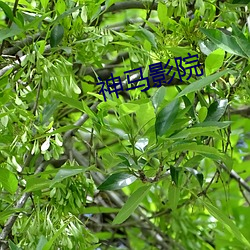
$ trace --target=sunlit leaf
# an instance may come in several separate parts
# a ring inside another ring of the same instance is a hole
[[[205,61],[205,68],[206,74],[207,76],[215,72],[220,69],[223,64],[225,53],[225,51],[221,49],[218,49],[209,54]]]
[[[3,168],[0,168],[0,182],[5,189],[12,194],[14,194],[16,191],[18,187],[18,181],[16,177],[12,172],[7,169]]]
[[[100,190],[115,190],[120,189],[131,184],[132,183],[137,179],[134,175],[122,172],[117,173],[113,174],[106,179],[98,188]]]
[[[198,117],[200,122],[203,122],[205,119],[207,115],[207,111],[208,111],[206,107],[202,106],[204,107],[201,107],[198,113]]]
[[[138,104],[130,103],[124,103],[120,105],[119,108],[121,112],[121,114],[129,114],[137,111],[140,107]]]
[[[166,24],[168,19],[167,12],[167,7],[165,3],[161,2],[159,2],[158,5],[157,11],[158,17],[161,23]]]

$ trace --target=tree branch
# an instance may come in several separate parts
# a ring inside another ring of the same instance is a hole
[[[238,182],[240,186],[242,186],[246,191],[250,192],[250,187],[237,173],[233,170],[229,170],[224,163],[220,163],[222,164],[219,164],[219,167],[226,171],[230,176],[230,177]]]
[[[45,36],[45,32],[41,32],[37,33],[32,36],[28,36],[24,39],[13,44],[13,47],[7,48],[3,50],[3,55],[15,55],[18,51],[22,49],[26,46],[30,45],[34,42]]]
[[[23,62],[27,56],[28,55],[25,55],[19,58],[19,59],[14,61],[13,63],[6,66],[0,70],[0,77],[4,75],[6,72],[12,69],[15,69],[13,70],[17,69],[21,66],[20,63],[21,62]],[[45,47],[45,51],[43,52],[47,52],[50,51],[51,48],[50,45],[46,45]]]

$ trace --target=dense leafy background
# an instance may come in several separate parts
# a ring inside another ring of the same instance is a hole
[[[12,0],[0,2],[0,110],[0,226],[0,249],[34,249],[38,250],[61,249],[250,249],[250,209],[249,163],[250,157],[250,105],[249,62],[250,50],[248,1],[183,0],[167,1],[107,1],[59,0],[55,1]],[[148,77],[148,65],[158,62],[174,64],[174,57],[185,57],[188,53],[199,55],[200,68],[204,73],[202,77],[195,77],[195,70],[188,81],[180,82],[175,66],[168,77],[176,73],[173,83],[154,88],[150,77],[151,88],[143,93],[141,88],[119,92],[119,99],[115,94],[107,95],[106,103],[101,95],[97,77],[106,80],[113,74],[121,77],[126,90],[126,79],[123,72],[143,66],[143,76]]]

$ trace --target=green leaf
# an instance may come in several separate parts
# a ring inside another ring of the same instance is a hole
[[[179,168],[175,168],[177,167],[170,166],[170,172],[171,178],[175,185],[178,186],[179,172],[182,170]]]
[[[193,168],[186,167],[185,169],[193,175],[195,176],[199,183],[201,187],[202,187],[204,179],[204,177],[202,173]]]
[[[55,21],[52,23],[57,23],[61,20],[68,16],[69,15],[70,15],[75,12],[79,10],[79,9],[83,7],[82,3],[81,5],[79,5],[75,7],[73,7],[73,8],[66,11],[57,17]]]
[[[202,32],[213,42],[220,48],[232,54],[238,55],[242,57],[246,57],[246,55],[237,42],[236,38],[235,37],[226,35],[226,34],[219,30],[215,29],[208,29],[200,28],[201,32]]]
[[[40,0],[41,4],[44,9],[46,9],[49,2],[49,0]]]
[[[4,223],[6,219],[8,219],[9,216],[15,213],[22,212],[25,210],[23,209],[17,209],[9,208],[7,207],[5,211],[0,212],[0,222],[3,223]]]
[[[35,16],[35,18],[28,15],[30,17],[31,17],[31,19],[32,21],[25,26],[24,29],[26,31],[32,29],[37,28],[45,18],[50,16],[51,14],[51,12],[46,12],[45,14],[41,16],[39,15],[40,16]],[[27,17],[27,12],[26,15]]]
[[[216,50],[209,54],[205,61],[205,71],[207,76],[210,75],[220,69],[223,64],[224,61],[225,51],[219,48],[219,49]]]
[[[55,92],[53,96],[58,100],[69,105],[70,106],[79,110],[83,112],[85,112],[85,110],[81,102],[77,100],[63,95],[59,93]]]
[[[84,111],[85,109],[85,112],[90,118],[95,119],[96,119],[96,115],[88,106],[85,101],[82,101],[82,106]]]
[[[244,40],[247,40],[248,41],[245,36],[242,32],[236,25],[232,23],[232,35],[236,37],[240,38]]]
[[[136,190],[128,199],[117,215],[112,223],[113,224],[120,224],[123,222],[131,215],[141,202],[148,192],[151,186],[149,185],[144,185]]]
[[[55,100],[52,100],[51,103],[47,104],[44,105],[44,108],[42,114],[42,124],[46,124],[50,119],[53,115],[56,109],[58,108],[59,102]]]
[[[179,104],[178,99],[174,99],[171,103],[169,103],[166,107],[162,109],[156,117],[155,128],[156,132],[156,136],[161,136],[165,134],[174,122],[178,113],[179,108]]]
[[[68,225],[70,223],[68,222],[69,223],[63,222],[65,223],[64,226],[63,226],[58,230],[54,233],[53,237],[46,243],[42,250],[47,250],[51,249],[52,246],[54,242],[65,229]]]
[[[38,178],[37,176],[26,177],[26,187],[24,191],[25,192],[37,191],[42,190],[49,188],[51,184],[51,180],[46,179],[41,177]]]
[[[106,179],[98,188],[100,190],[117,190],[129,185],[134,182],[137,178],[133,175],[127,173],[121,172],[113,174]]]
[[[152,103],[155,110],[156,112],[158,108],[164,99],[166,92],[166,87],[162,86],[155,92],[155,93],[152,98]]]
[[[50,43],[51,47],[55,47],[60,43],[63,38],[64,33],[64,29],[62,25],[60,24],[59,24],[55,26],[54,27],[51,32],[50,41]]]
[[[235,37],[236,40],[240,47],[249,58],[250,56],[250,43],[244,36],[244,39],[243,39],[239,37]]]
[[[200,164],[200,160],[201,161],[205,158],[201,155],[196,155],[194,156],[185,162],[184,166],[185,168],[188,167],[188,168],[191,167],[189,168],[196,166],[198,166]]]
[[[193,127],[217,127],[217,129],[220,129],[228,127],[228,126],[233,123],[230,121],[225,121],[221,122],[215,121],[203,121],[205,122],[195,124]]]
[[[205,119],[207,115],[208,110],[207,109],[204,105],[203,108],[202,106],[198,112],[198,117],[200,122],[203,122]]]
[[[180,197],[180,189],[172,182],[169,187],[168,192],[168,200],[169,206],[173,211],[177,209],[178,202]]]
[[[205,122],[211,121],[215,121],[217,122],[224,114],[226,110],[228,104],[228,100],[226,99],[221,99],[223,100],[216,101],[209,106],[208,111],[207,118],[206,116]]]
[[[214,131],[220,128],[216,127],[192,127],[187,129],[186,129],[170,137],[170,139],[188,139],[193,138],[197,136],[207,135],[205,134],[210,131]]]
[[[132,103],[124,103],[120,105],[119,104],[120,113],[123,114],[130,114],[134,112],[135,112],[140,109],[140,105]]]
[[[8,241],[10,249],[11,250],[21,250],[21,248],[20,248],[16,245],[10,240]]]
[[[165,3],[159,2],[158,4],[157,11],[158,17],[161,23],[166,24],[167,24],[168,17],[167,14],[167,7]]]
[[[51,186],[55,184],[56,183],[60,182],[66,178],[71,177],[69,176],[73,176],[86,171],[86,169],[82,167],[76,166],[77,167],[69,166],[67,167],[61,168],[58,172],[54,178],[51,183]]]
[[[143,28],[144,27],[139,26],[140,30],[135,33],[139,35],[139,37],[140,37],[145,40],[147,40],[151,43],[152,47],[156,48],[157,46],[155,39],[155,36],[153,32],[152,34],[152,32],[148,30]]]
[[[23,29],[21,29],[17,26],[15,25],[10,28],[0,30],[0,42],[7,38],[18,35],[23,32]]]
[[[221,222],[226,229],[230,232],[231,232],[233,236],[234,236],[239,240],[246,246],[249,248],[250,248],[250,243],[240,231],[233,221],[228,218],[223,212],[211,204],[201,200],[211,215],[216,218],[219,222]]]
[[[92,207],[82,207],[80,210],[81,213],[84,214],[97,214],[110,213],[114,213],[119,212],[120,209],[111,207],[94,206],[90,206]]]
[[[106,9],[107,9],[117,1],[118,0],[106,0],[105,3],[105,5]]]
[[[180,96],[187,95],[189,93],[191,93],[201,89],[212,83],[224,75],[230,72],[230,70],[224,70],[220,72],[219,72],[196,81],[187,86],[186,88],[177,95],[177,98],[182,97]]]
[[[36,249],[37,250],[43,250],[43,248],[46,244],[48,242],[45,236],[43,235],[41,235],[37,246]]]
[[[4,188],[5,189],[12,194],[14,194],[16,191],[18,187],[18,181],[16,177],[12,172],[7,169],[3,168],[0,168],[0,182]]]
[[[216,148],[205,145],[197,145],[197,144],[193,142],[194,143],[188,143],[186,147],[185,147],[185,150],[191,151],[197,152],[198,153],[204,156],[216,161],[221,160],[227,165],[231,166],[230,159],[232,159],[225,154],[219,152]],[[171,151],[172,153],[177,152],[181,151],[179,150],[184,150],[181,146],[177,144],[177,145],[172,148]],[[187,144],[183,144],[184,146]]]
[[[182,96],[183,102],[184,100],[185,106],[186,108],[190,108],[188,110],[188,114],[189,114],[191,118],[195,120],[196,118],[194,111],[194,108],[192,104],[191,105],[191,101],[186,97],[188,96]],[[177,86],[176,86],[179,92],[181,92],[181,89]]]
[[[7,4],[2,1],[0,1],[0,8],[2,8],[6,16],[12,21],[14,21],[14,17],[13,13],[11,9]]]

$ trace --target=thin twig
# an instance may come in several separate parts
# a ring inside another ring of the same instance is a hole
[[[249,207],[250,205],[250,201],[243,189],[241,185],[239,185],[240,190],[245,200],[248,205]]]
[[[153,0],[153,1],[149,10],[147,13],[146,19],[141,26],[143,29],[145,27],[146,23],[146,21],[148,21],[150,17],[152,10],[153,7],[155,3],[155,0]]]

